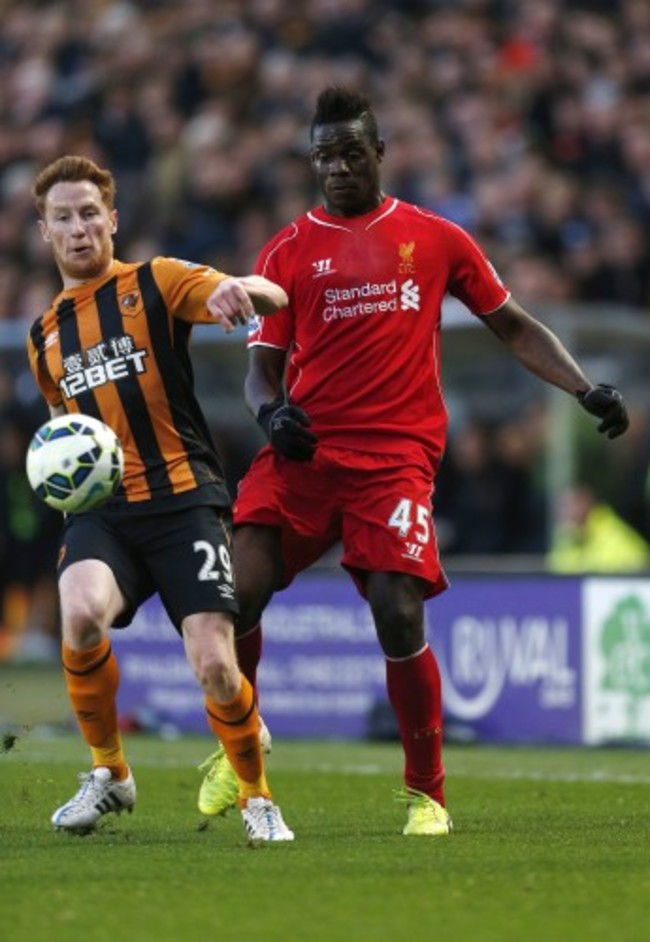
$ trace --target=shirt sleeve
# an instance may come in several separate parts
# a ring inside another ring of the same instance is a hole
[[[450,255],[450,266],[449,293],[456,297],[474,314],[479,316],[489,314],[501,307],[510,296],[510,292],[503,283],[496,271],[474,239],[460,227],[452,223],[446,222],[445,229]]]
[[[39,355],[38,351],[30,335],[28,335],[26,343],[29,365],[39,390],[48,404],[53,407],[61,405],[63,401],[60,390],[54,382],[46,365],[43,357]]]
[[[173,317],[192,323],[215,323],[214,319],[207,309],[206,304],[210,295],[217,285],[230,276],[208,266],[173,258],[157,257],[152,260],[152,271],[157,284]]]
[[[293,226],[281,232],[263,248],[258,257],[254,271],[281,286],[289,297],[289,306],[276,312],[272,317],[255,317],[250,320],[247,347],[266,346],[288,351],[292,343],[293,335],[293,327],[291,287],[292,281],[291,268],[286,248],[293,240]]]

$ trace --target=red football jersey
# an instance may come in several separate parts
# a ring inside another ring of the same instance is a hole
[[[508,299],[508,292],[474,240],[458,226],[416,206],[388,197],[372,212],[351,218],[328,215],[321,207],[309,212],[280,231],[261,251],[255,270],[284,287],[289,297],[289,307],[275,315],[252,322],[248,346],[264,345],[289,351],[286,383],[290,401],[302,407],[312,419],[312,428],[322,442],[369,452],[405,453],[414,441],[423,445],[436,466],[445,444],[447,414],[440,383],[441,304],[446,293],[454,295],[478,316],[493,312]]]

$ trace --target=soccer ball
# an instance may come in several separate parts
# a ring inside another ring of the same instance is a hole
[[[29,445],[26,458],[26,470],[30,484],[37,496],[52,508],[67,513],[84,511],[96,506],[114,494],[121,481],[124,468],[123,448],[113,430],[96,418],[76,413],[70,413],[49,420],[36,431]]]

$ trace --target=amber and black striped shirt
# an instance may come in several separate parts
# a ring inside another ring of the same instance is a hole
[[[110,505],[149,510],[203,503],[225,506],[229,503],[222,468],[193,388],[193,374],[188,348],[192,324],[214,322],[206,308],[207,298],[225,275],[210,268],[176,259],[157,257],[150,262],[130,264],[114,261],[110,271],[103,277],[61,293],[49,310],[32,325],[27,341],[30,364],[40,390],[50,405],[97,417],[112,427],[121,441],[125,452],[125,470],[122,487]]]

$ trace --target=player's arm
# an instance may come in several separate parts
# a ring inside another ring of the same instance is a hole
[[[289,300],[286,291],[278,284],[261,275],[252,274],[238,278],[239,282],[247,293],[253,304],[256,313],[265,316],[270,315],[287,306]]]
[[[205,265],[199,265],[183,260],[158,256],[153,259],[151,264],[154,278],[172,316],[191,323],[219,323],[227,332],[231,332],[238,323],[245,324],[253,314],[267,315],[275,313],[287,305],[288,299],[284,289],[267,278],[256,275],[237,277],[225,274]]]
[[[245,399],[248,407],[255,417],[258,413],[261,407],[280,399],[284,400],[284,377],[287,353],[282,349],[260,345],[250,348],[249,352],[248,369],[244,385]]]
[[[623,398],[614,387],[603,384],[594,385],[586,376],[574,359],[555,334],[526,311],[511,297],[493,313],[483,316],[482,319],[525,368],[543,380],[575,396],[586,411],[598,417],[602,420],[597,430],[608,433],[608,438],[615,438],[627,429],[629,422]]]
[[[311,461],[319,440],[309,428],[311,421],[304,410],[287,402],[284,393],[284,375],[286,363],[286,350],[260,345],[251,347],[249,353],[249,365],[244,387],[246,403],[274,449],[284,456],[293,460]]]
[[[27,355],[30,369],[41,394],[45,400],[49,410],[50,418],[55,418],[60,415],[65,414],[66,410],[61,400],[61,394],[44,363],[44,359],[40,357],[33,340],[29,335],[26,342]]]
[[[274,313],[287,305],[288,299],[286,292],[277,284],[260,275],[250,275],[242,277],[228,277],[220,281],[208,297],[206,306],[211,316],[228,332],[232,331],[237,324],[244,324],[255,314],[266,316]]]

